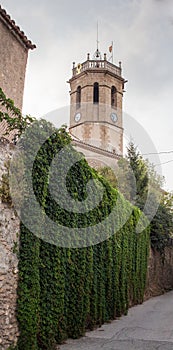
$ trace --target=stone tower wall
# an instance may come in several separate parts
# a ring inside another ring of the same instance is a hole
[[[90,153],[94,150],[93,157],[95,159],[98,153],[99,165],[100,163],[100,154],[96,151],[100,149],[107,152],[106,160],[110,158],[110,166],[112,163],[112,155],[122,156],[123,152],[123,132],[122,109],[122,103],[125,81],[121,75],[121,67],[110,63],[106,59],[102,60],[91,60],[87,59],[88,60],[75,68],[75,64],[73,64],[73,77],[69,80],[70,86],[70,133],[75,141],[80,141],[88,146],[91,146]],[[93,99],[94,95],[94,84],[98,82],[99,103],[94,103]],[[112,104],[112,87],[116,88],[115,104]],[[88,160],[88,151],[86,152],[83,148],[82,150]],[[80,94],[79,96],[78,87],[80,87]],[[80,103],[76,100],[80,97]]]
[[[94,72],[92,73],[90,72],[86,74],[82,73],[76,76],[75,79],[70,82],[71,90],[71,105],[75,105],[76,101],[77,87],[81,85],[81,103],[93,103],[93,86],[95,82],[99,82],[99,103],[109,106],[111,105],[111,87],[114,86],[117,88],[117,111],[121,120],[123,90],[123,86],[122,81],[116,78],[109,74],[105,74],[105,72]],[[70,126],[74,126],[74,115],[73,110],[71,113]],[[83,118],[87,120],[89,116],[87,115]],[[110,121],[108,116],[107,118],[109,122]]]

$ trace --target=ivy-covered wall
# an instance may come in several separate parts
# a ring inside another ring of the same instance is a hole
[[[76,338],[84,334],[86,329],[92,329],[106,321],[113,319],[122,314],[126,314],[130,303],[137,304],[143,301],[146,279],[149,244],[149,234],[148,229],[137,235],[135,231],[135,225],[140,215],[140,210],[134,207],[129,218],[122,228],[113,234],[106,240],[95,245],[79,248],[63,248],[49,243],[38,237],[21,222],[20,229],[19,277],[17,315],[19,323],[20,335],[18,343],[18,350],[35,350],[54,349],[57,342],[61,342],[68,337]],[[118,192],[114,189],[88,165],[84,159],[78,161],[78,153],[70,147],[69,157],[76,157],[76,162],[69,171],[66,182],[71,197],[82,202],[87,198],[87,184],[90,179],[97,179],[104,187],[103,199],[96,208],[89,212],[78,214],[64,210],[51,198],[48,185],[50,176],[49,171],[51,162],[56,153],[70,143],[70,138],[63,127],[60,132],[55,131],[38,151],[33,170],[33,186],[37,200],[44,211],[53,221],[65,224],[69,227],[91,227],[95,228],[95,224],[101,221],[109,215],[117,200]],[[121,207],[115,219],[117,222],[122,220],[125,213],[131,205],[121,197]],[[32,135],[33,146],[35,140]],[[29,159],[28,150],[26,159]]]

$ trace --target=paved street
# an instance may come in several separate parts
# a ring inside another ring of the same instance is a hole
[[[66,344],[60,346],[60,350],[173,350],[173,292],[170,292],[159,297],[152,298],[141,305],[131,308],[127,316],[124,316],[119,319],[112,322],[112,323],[103,325],[102,327],[94,331],[87,333],[85,337],[77,340],[70,340],[66,341]]]

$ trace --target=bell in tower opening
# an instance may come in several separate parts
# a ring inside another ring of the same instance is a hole
[[[99,51],[99,57],[94,57],[90,60],[90,54],[87,54],[87,60],[80,64],[73,63],[72,76],[69,81],[70,87],[70,125],[69,130],[73,140],[74,145],[86,156],[87,160],[93,167],[97,168],[101,166],[111,166],[116,165],[118,159],[122,157],[123,153],[123,132],[122,109],[122,104],[125,80],[122,75],[121,61],[118,66],[108,61],[105,53],[103,60]]]

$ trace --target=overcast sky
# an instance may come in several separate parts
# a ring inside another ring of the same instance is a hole
[[[123,75],[128,81],[124,98],[124,110],[139,122],[150,136],[159,152],[173,150],[173,42],[173,0],[101,0],[97,1],[61,0],[0,0],[1,4],[26,34],[37,46],[36,50],[30,51],[27,70],[23,112],[39,117],[44,115],[48,112],[65,105],[69,104],[69,87],[66,81],[71,77],[72,61],[77,63],[85,61],[87,52],[93,54],[96,48],[96,30],[97,20],[99,23],[99,33],[100,49],[102,53],[107,52],[112,40],[114,44],[114,54],[115,64],[122,60]],[[162,165],[162,172],[166,179],[166,189],[173,190],[173,161]],[[173,153],[160,156],[162,163],[173,160]]]

